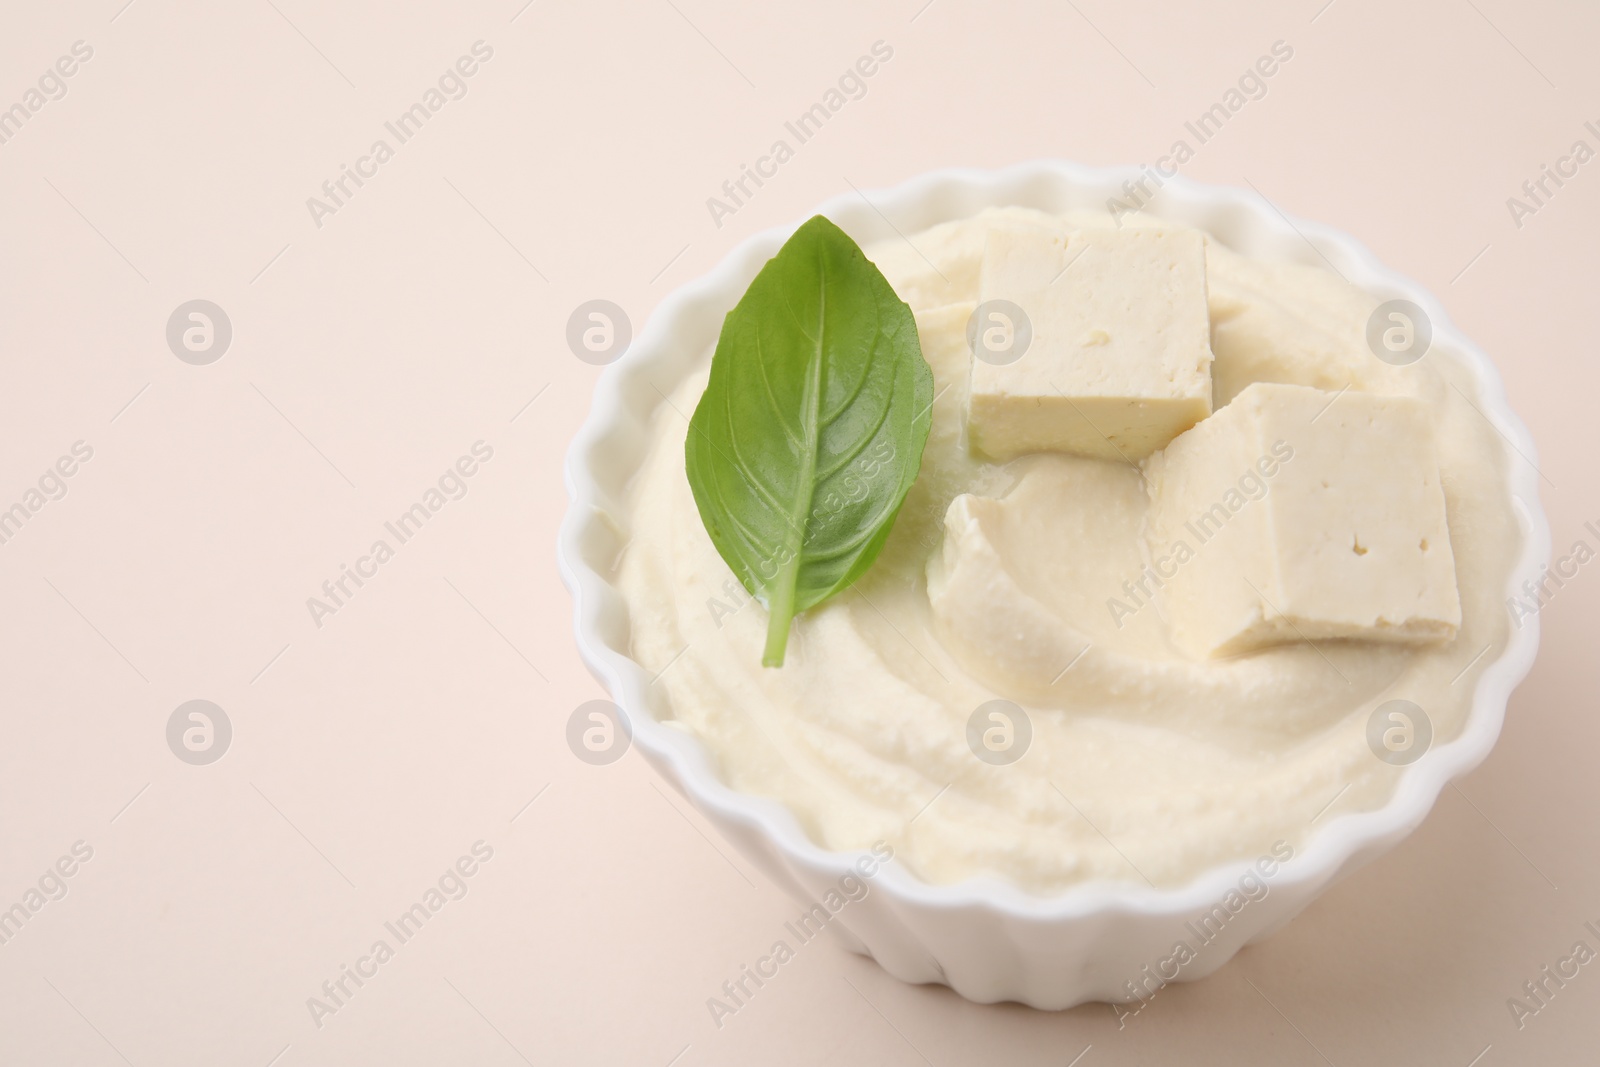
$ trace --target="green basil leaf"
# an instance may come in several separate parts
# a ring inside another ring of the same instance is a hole
[[[761,270],[723,324],[705,392],[694,411],[686,444],[687,474],[702,520],[719,553],[748,590],[770,613],[763,665],[782,666],[792,617],[845,589],[869,568],[883,547],[902,502],[916,477],[931,423],[934,377],[921,352],[913,314],[851,238],[820,215],[804,223]]]

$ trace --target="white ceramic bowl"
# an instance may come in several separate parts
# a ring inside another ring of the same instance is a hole
[[[629,611],[610,574],[629,533],[624,492],[648,445],[647,421],[659,403],[712,349],[725,315],[794,227],[753,235],[711,272],[665,299],[628,352],[600,376],[590,415],[570,448],[566,469],[571,505],[559,537],[559,566],[575,600],[577,641],[584,660],[631,720],[633,741],[648,760],[754,864],[807,906],[822,897],[862,854],[828,851],[810,840],[790,811],[774,801],[735,792],[720,780],[709,752],[694,736],[662,726],[664,694],[652,688],[651,676],[629,656]],[[1168,956],[1187,922],[1214,907],[1248,870],[1249,859],[1208,870],[1181,888],[1160,890],[1133,883],[1090,882],[1044,899],[991,879],[931,886],[892,862],[875,875],[869,895],[839,912],[828,927],[903,981],[943,983],[976,1002],[1015,1001],[1054,1010],[1093,1000],[1130,1001],[1133,993],[1154,988],[1143,969]],[[1386,269],[1359,243],[1322,225],[1289,220],[1258,195],[1172,179],[1149,209],[1152,214],[1201,228],[1244,255],[1336,268],[1373,296],[1415,301],[1433,321],[1433,347],[1467,366],[1478,381],[1482,409],[1507,441],[1510,488],[1524,540],[1507,592],[1536,577],[1548,554],[1549,530],[1538,500],[1532,437],[1507,404],[1498,375],[1488,358],[1454,328],[1440,303],[1418,285]],[[1407,768],[1392,799],[1382,809],[1332,818],[1269,882],[1269,895],[1242,908],[1175,978],[1192,981],[1215,971],[1241,947],[1283,926],[1331,883],[1395,844],[1421,823],[1445,783],[1479,765],[1498,738],[1509,694],[1531,667],[1539,638],[1536,616],[1513,632],[1504,653],[1481,673],[1463,733]],[[954,170],[930,174],[890,190],[838,196],[818,208],[862,244],[919,230],[997,205],[1020,205],[1053,212],[1104,207],[1138,171],[1038,162],[994,172]]]

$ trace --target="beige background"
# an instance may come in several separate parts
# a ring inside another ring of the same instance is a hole
[[[1554,541],[1564,550],[1596,520],[1593,317],[1600,163],[1590,163],[1518,229],[1505,201],[1600,119],[1596,9],[1580,0],[1391,2],[982,4],[967,0],[757,5],[708,0],[317,4],[307,0],[6,2],[0,21],[0,108],[11,106],[79,39],[94,55],[0,150],[0,509],[14,504],[79,439],[94,455],[0,550],[0,907],[10,906],[79,839],[94,855],[0,952],[0,1064],[939,1064],[1575,1064],[1596,1062],[1600,966],[1586,968],[1519,1032],[1505,1002],[1600,920],[1594,625],[1600,620],[1600,564],[1586,569],[1548,605],[1539,664],[1512,701],[1501,745],[1401,848],[1328,894],[1289,928],[1199,985],[1170,988],[1123,1030],[1103,1004],[1052,1015],[902,985],[829,943],[811,946],[719,1031],[704,1001],[778,937],[793,908],[631,754],[608,768],[580,764],[562,739],[573,707],[601,694],[577,659],[552,547],[565,502],[560,466],[598,373],[566,350],[564,323],[580,301],[611,298],[641,327],[662,295],[711,267],[738,241],[843,190],[887,186],[934,168],[1062,157],[1095,164],[1153,161],[1277,39],[1295,56],[1183,170],[1192,179],[1257,188],[1288,212],[1343,228],[1435,292],[1500,366],[1513,401],[1537,436]],[[715,227],[704,202],[880,38],[895,55],[851,103],[735,216]],[[319,1029],[305,1003],[480,838],[494,855],[438,915]],[[314,626],[305,603],[480,439],[494,457],[343,609]],[[481,38],[494,57],[320,229],[305,202]],[[166,747],[167,717],[193,697],[224,707],[235,735],[220,763],[190,767]],[[166,347],[168,315],[195,297],[224,307],[235,336],[219,362],[191,367]]]

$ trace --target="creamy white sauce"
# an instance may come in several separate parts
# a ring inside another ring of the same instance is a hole
[[[684,472],[685,422],[706,382],[702,368],[655,415],[649,454],[633,486],[625,523],[632,537],[616,576],[630,608],[633,656],[658,678],[664,716],[708,745],[731,787],[784,802],[821,846],[855,850],[888,839],[900,860],[931,883],[991,875],[1041,895],[1092,878],[1178,885],[1217,863],[1255,856],[1279,839],[1297,848],[1341,812],[1376,808],[1389,798],[1403,769],[1377,759],[1367,742],[1367,717],[1378,704],[1397,697],[1415,701],[1431,720],[1436,746],[1460,733],[1477,676],[1505,644],[1509,623],[1500,598],[1518,543],[1499,438],[1463,395],[1476,395],[1469,374],[1438,349],[1406,368],[1381,363],[1365,346],[1365,323],[1378,302],[1324,269],[1251,261],[1209,239],[1207,262],[1217,408],[1257,379],[1415,397],[1431,407],[1464,619],[1454,641],[1416,648],[1347,641],[1291,644],[1223,661],[1191,662],[1172,649],[1157,604],[1116,625],[1105,601],[1148,563],[1142,530],[1147,500],[1137,471],[1124,464],[1040,454],[997,466],[968,453],[962,427],[969,354],[964,337],[986,231],[1000,220],[1105,227],[1105,215],[1053,219],[1020,209],[999,209],[865,250],[915,313],[939,393],[920,475],[876,564],[853,588],[797,619],[783,669],[760,666],[766,619],[718,555],[703,527]],[[1025,756],[1007,767],[980,762],[967,744],[967,722],[977,706],[1001,697],[1026,707],[1033,737]],[[946,547],[946,510],[964,492],[960,515],[982,538]],[[1068,627],[1039,627],[1040,610]],[[946,564],[960,546],[960,575]]]

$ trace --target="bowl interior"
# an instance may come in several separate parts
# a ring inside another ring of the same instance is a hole
[[[794,226],[759,233],[741,244],[713,272],[666,298],[627,354],[602,374],[589,418],[572,445],[566,470],[572,503],[560,537],[561,571],[574,595],[579,646],[586,663],[631,718],[634,740],[648,758],[699,808],[782,849],[788,859],[827,878],[837,877],[860,853],[831,852],[814,845],[790,811],[771,800],[734,792],[723,783],[708,748],[685,732],[662,725],[671,713],[654,681],[629,655],[628,608],[609,579],[630,536],[626,490],[649,445],[648,422],[681,382],[707,358],[727,313]],[[1512,499],[1523,539],[1507,592],[1537,574],[1550,536],[1538,498],[1532,438],[1507,405],[1498,375],[1487,357],[1456,330],[1439,302],[1422,287],[1384,268],[1362,245],[1325,226],[1292,220],[1257,194],[1166,178],[1147,211],[1204,230],[1234,250],[1257,259],[1300,263],[1330,269],[1379,299],[1407,298],[1422,307],[1433,322],[1433,352],[1466,368],[1477,387],[1478,405],[1505,441]],[[1105,210],[1112,199],[1129,204],[1128,184],[1142,179],[1153,188],[1149,168],[1088,169],[1065,163],[1038,163],[992,172],[958,170],[927,175],[891,190],[849,193],[829,200],[818,209],[862,244],[909,234],[995,206],[1023,206],[1046,211]],[[1497,739],[1509,693],[1530,669],[1538,641],[1537,616],[1511,634],[1506,650],[1480,677],[1462,733],[1406,769],[1391,800],[1379,810],[1341,815],[1324,825],[1279,875],[1281,881],[1321,882],[1398,840],[1420,823],[1446,782],[1480,763]],[[944,886],[924,883],[895,863],[885,867],[877,882],[890,892],[931,907],[997,906],[1021,917],[1046,920],[1111,908],[1137,913],[1178,915],[1213,899],[1239,880],[1247,859],[1204,872],[1182,888],[1159,890],[1131,883],[1089,882],[1048,897],[1033,896],[1009,884],[982,878]]]

